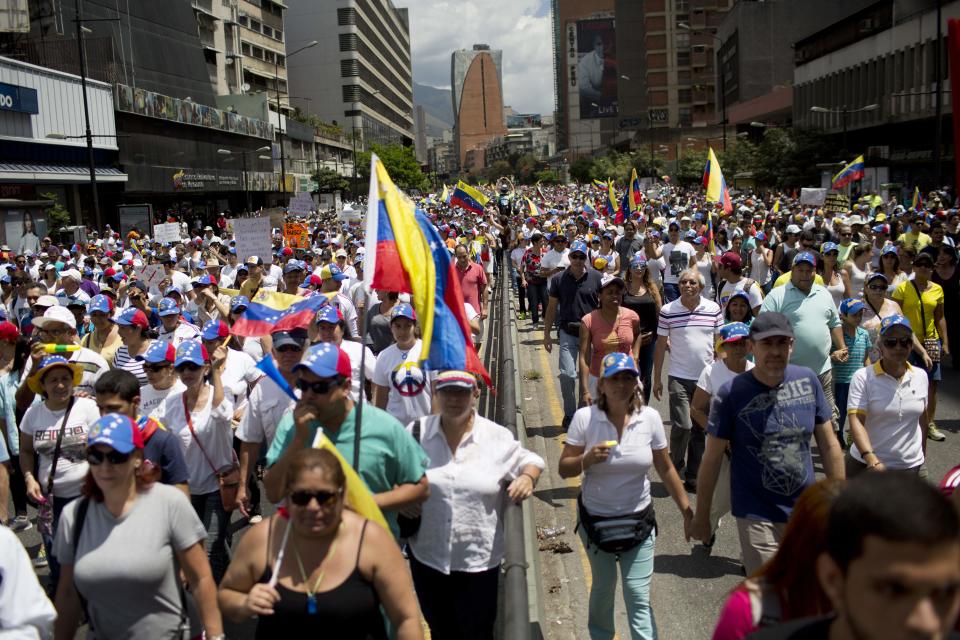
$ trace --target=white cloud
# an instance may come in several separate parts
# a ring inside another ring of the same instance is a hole
[[[451,55],[454,50],[471,48],[476,43],[489,44],[491,48],[502,50],[504,102],[519,112],[553,114],[554,98],[551,22],[548,0],[395,0],[395,5],[409,9],[410,29],[414,79],[419,83],[449,88]]]

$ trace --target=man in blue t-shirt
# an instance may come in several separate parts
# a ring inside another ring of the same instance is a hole
[[[815,479],[810,447],[810,434],[815,436],[827,478],[844,478],[841,450],[832,429],[832,411],[816,374],[808,368],[789,364],[793,343],[793,330],[785,315],[775,312],[762,312],[750,327],[750,342],[757,366],[722,385],[714,398],[710,412],[706,449],[699,472],[697,509],[693,524],[693,536],[705,541],[710,537],[709,512],[723,456],[729,447],[731,474],[731,510],[737,522],[744,566],[749,576],[774,555],[796,499]]]

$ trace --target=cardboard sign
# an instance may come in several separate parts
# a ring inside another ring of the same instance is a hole
[[[154,225],[154,241],[163,243],[165,242],[175,243],[181,241],[180,228],[180,223],[165,223],[163,224]]]
[[[288,246],[295,249],[307,249],[310,247],[309,234],[309,230],[306,224],[302,223],[284,223],[283,235]]]
[[[144,282],[147,286],[151,288],[155,287],[165,278],[163,265],[159,264],[153,264],[149,265],[146,265],[137,269],[136,274],[138,279]]]
[[[264,263],[272,263],[273,259],[272,250],[271,221],[269,217],[253,217],[232,220],[236,243],[237,258],[240,262],[251,256],[260,257]]]
[[[307,216],[311,214],[315,206],[312,196],[308,193],[301,192],[291,199],[288,205],[288,212],[290,215],[301,216]]]
[[[826,197],[827,190],[822,188],[801,188],[800,201],[801,205],[821,206],[824,204]]]
[[[835,193],[826,196],[823,209],[824,208],[825,211],[840,214],[845,214],[849,212],[850,208],[850,199],[846,195]]]

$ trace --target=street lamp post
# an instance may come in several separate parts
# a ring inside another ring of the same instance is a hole
[[[842,130],[842,154],[844,157],[848,154],[847,141],[848,118],[850,114],[865,112],[876,110],[879,106],[876,102],[856,109],[850,109],[845,105],[838,109],[834,109],[818,106],[809,107],[811,112],[819,113],[838,114],[841,116]]]
[[[278,120],[277,138],[280,146],[281,178],[281,205],[285,207],[287,204],[287,193],[285,175],[285,154],[283,138],[284,133],[282,125],[283,121],[283,116],[281,112],[279,78],[279,64],[276,55],[274,55],[275,75],[276,105]],[[315,40],[286,55],[285,63],[294,55],[319,44],[319,41]]]

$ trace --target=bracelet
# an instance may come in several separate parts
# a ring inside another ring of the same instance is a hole
[[[527,476],[531,481],[533,486],[535,487],[537,483],[537,479],[533,477],[530,473],[526,472],[521,472],[520,476]]]

